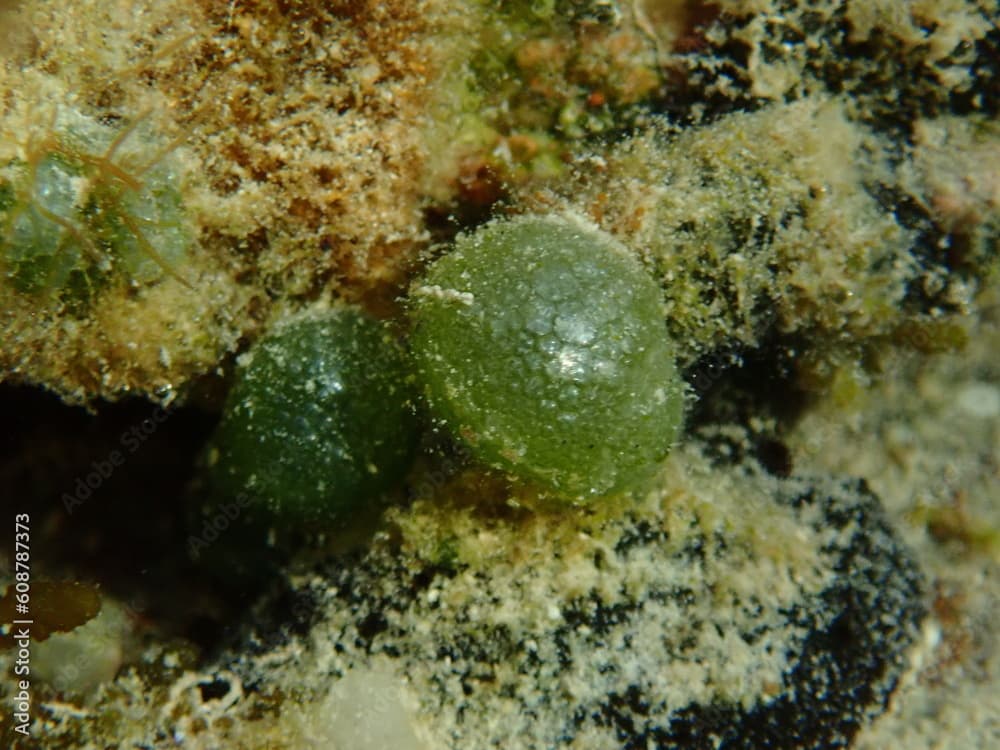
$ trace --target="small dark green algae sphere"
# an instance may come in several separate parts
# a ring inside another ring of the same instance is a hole
[[[325,521],[342,519],[375,500],[407,471],[418,433],[412,406],[412,376],[408,373],[402,349],[386,326],[354,309],[342,308],[302,314],[282,324],[254,345],[241,361],[209,454],[214,491],[222,497],[245,497],[251,507],[266,509],[271,515],[292,521]]]
[[[660,290],[638,260],[608,234],[576,218],[531,216],[494,222],[458,240],[453,250],[435,262],[411,290],[412,350],[432,414],[486,463],[520,477],[566,499],[580,501],[629,488],[651,474],[669,450],[682,423],[683,391],[666,330]]]

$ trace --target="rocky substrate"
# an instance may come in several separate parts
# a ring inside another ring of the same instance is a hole
[[[860,727],[883,710],[904,671],[924,613],[921,574],[884,520],[879,501],[862,480],[815,477],[775,478],[752,464],[732,465],[721,453],[739,452],[739,436],[729,435],[709,448],[686,448],[669,465],[665,488],[639,502],[601,511],[578,510],[559,516],[513,510],[505,516],[419,501],[395,514],[394,527],[360,558],[328,561],[290,580],[291,589],[259,609],[254,633],[230,665],[246,692],[296,686],[302,701],[293,710],[286,701],[281,721],[295,738],[290,746],[383,747],[388,740],[413,748],[820,748],[847,746]]]

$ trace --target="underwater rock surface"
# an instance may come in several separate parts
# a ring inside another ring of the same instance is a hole
[[[670,497],[653,497],[605,516],[581,514],[572,533],[561,532],[551,518],[493,519],[467,517],[469,538],[423,538],[433,510],[417,504],[397,516],[403,542],[383,540],[361,558],[323,564],[292,597],[310,604],[311,636],[304,643],[289,635],[287,615],[273,632],[256,633],[233,669],[251,685],[261,674],[253,663],[291,660],[280,668],[303,680],[292,664],[306,661],[320,698],[297,724],[311,740],[337,736],[338,727],[323,728],[324,716],[349,711],[332,697],[345,679],[361,697],[366,683],[393,708],[374,713],[381,733],[388,722],[421,739],[414,748],[610,748],[820,748],[846,746],[863,723],[882,711],[907,664],[907,653],[923,615],[921,574],[884,520],[880,504],[862,480],[819,478],[774,479],[754,467],[729,467],[720,470],[750,489],[734,496],[737,484],[718,483],[719,469],[689,448]],[[740,517],[716,507],[723,495]]]

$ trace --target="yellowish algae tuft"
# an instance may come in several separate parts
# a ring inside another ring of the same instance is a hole
[[[666,292],[666,319],[687,360],[722,344],[757,345],[761,332],[773,326],[787,332],[802,330],[821,337],[849,332],[852,342],[874,335],[899,317],[905,281],[915,262],[909,251],[914,237],[862,189],[865,182],[886,178],[886,163],[876,136],[850,123],[838,101],[804,100],[794,104],[769,106],[756,113],[731,115],[708,127],[674,135],[654,132],[628,141],[611,151],[602,175],[573,200],[591,211],[601,223],[643,254]]]
[[[667,324],[683,367],[717,351],[753,350],[778,336],[793,352],[800,385],[813,392],[836,391],[838,382],[865,380],[888,345],[930,351],[962,349],[962,315],[972,310],[974,294],[996,274],[997,199],[993,165],[997,140],[995,129],[975,118],[919,121],[913,159],[898,166],[897,146],[883,134],[853,120],[843,99],[813,96],[791,103],[769,104],[754,112],[730,114],[699,128],[654,127],[597,155],[582,155],[576,176],[565,188],[524,196],[537,208],[569,207],[584,212],[642,256],[664,290]]]

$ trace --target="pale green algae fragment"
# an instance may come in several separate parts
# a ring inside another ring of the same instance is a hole
[[[345,307],[296,315],[259,341],[242,362],[213,442],[212,487],[218,499],[237,498],[288,522],[345,520],[350,515],[372,505],[407,470],[416,440],[416,422],[411,396],[411,382],[400,346],[387,326],[354,309]]]
[[[683,391],[664,324],[660,291],[643,266],[610,236],[576,218],[530,216],[493,222],[476,232],[459,238],[453,251],[438,260],[411,290],[412,350],[433,416],[470,446],[479,459],[568,499],[582,500],[626,489],[650,474],[668,452],[682,422]]]
[[[33,294],[56,290],[70,302],[87,303],[118,269],[131,284],[152,283],[167,274],[180,279],[193,242],[179,191],[179,179],[154,135],[136,131],[143,124],[138,120],[117,131],[74,112],[62,109],[56,121],[57,130],[43,138],[32,138],[25,148],[26,160],[16,159],[0,166],[0,262],[9,281],[19,292]]]

